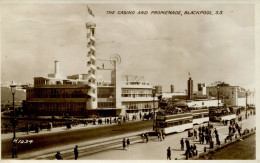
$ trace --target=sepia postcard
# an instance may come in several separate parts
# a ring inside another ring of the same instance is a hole
[[[256,112],[259,88],[259,45],[259,1],[248,0],[234,1],[129,1],[60,1],[1,1],[1,158],[2,162],[46,161],[66,160],[75,161],[137,161],[162,161],[173,160],[189,162],[211,160],[232,161],[237,160],[259,162],[259,135],[256,130],[260,113]]]

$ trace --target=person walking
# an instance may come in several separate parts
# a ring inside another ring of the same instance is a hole
[[[125,140],[124,138],[122,143],[123,147],[123,150],[125,150],[126,144]]]
[[[200,131],[199,136],[199,141],[201,145],[202,142],[202,133]]]
[[[203,133],[202,134],[202,139],[201,137],[202,141],[202,144],[204,144],[204,139],[205,137]]]
[[[148,133],[145,133],[144,136],[146,140],[146,143],[148,143]]]
[[[185,142],[186,144],[186,148],[188,154],[190,150],[190,143],[188,139],[187,138]]]
[[[168,159],[171,160],[171,151],[170,147],[168,147],[167,152],[167,161]]]
[[[127,147],[129,150],[130,146],[130,139],[128,137],[127,142]]]
[[[76,145],[74,149],[75,160],[77,160],[78,156],[79,152],[78,154],[78,145]]]
[[[184,142],[183,137],[180,141],[181,146],[181,150],[184,150]]]
[[[141,137],[144,143],[145,136],[142,132]]]
[[[229,134],[227,135],[231,135],[232,128],[230,124],[229,129]]]
[[[194,138],[197,139],[197,132],[194,128]]]

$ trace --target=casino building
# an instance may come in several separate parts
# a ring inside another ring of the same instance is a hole
[[[86,61],[87,69],[86,74],[77,74],[65,77],[60,76],[59,62],[55,60],[54,70],[54,74],[48,74],[48,77],[34,77],[34,86],[27,87],[26,97],[28,112],[33,115],[40,116],[68,116],[81,117],[104,116],[112,116],[127,115],[131,118],[130,116],[143,114],[155,111],[155,108],[158,108],[158,99],[154,96],[153,87],[143,80],[133,80],[121,81],[121,75],[117,70],[117,66],[118,58],[113,58],[109,60],[114,66],[111,70],[111,81],[97,81],[97,71],[101,69],[97,65],[95,42],[95,31],[96,25],[93,21],[94,16],[91,10],[88,7],[88,13],[86,26],[87,32],[87,54]]]

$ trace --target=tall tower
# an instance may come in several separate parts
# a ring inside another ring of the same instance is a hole
[[[187,82],[188,89],[187,87],[188,95],[188,99],[192,99],[193,97],[193,81],[191,77],[189,77],[189,79]]]
[[[87,62],[88,72],[88,84],[90,87],[88,94],[91,98],[90,99],[90,106],[89,104],[90,109],[96,109],[97,107],[97,91],[96,72],[97,68],[96,66],[95,41],[95,31],[96,25],[93,21],[94,17],[94,15],[91,9],[87,6],[88,13],[87,14],[87,21],[86,25],[87,33],[87,44],[88,52],[87,56],[88,60]]]
[[[174,85],[170,85],[171,91],[171,93],[174,93]]]

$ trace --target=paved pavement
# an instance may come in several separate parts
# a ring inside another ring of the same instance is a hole
[[[26,132],[16,132],[16,136],[17,138],[22,137],[29,137],[33,135],[42,135],[52,133],[64,132],[68,131],[67,127],[65,126],[61,127],[56,127],[51,129],[51,131],[47,131],[47,129],[44,129],[38,133],[35,133],[35,131],[31,131],[28,135]],[[103,121],[103,125],[97,125],[89,124],[86,126],[83,125],[85,124],[80,124],[75,126],[71,126],[73,127],[69,130],[76,130],[90,128],[95,128],[105,126],[118,125],[117,123],[107,124],[106,125]],[[13,133],[9,133],[5,134],[1,134],[1,139],[3,140],[13,138]],[[137,120],[133,121],[126,121],[128,122],[132,122],[139,121],[141,120]],[[114,118],[113,116],[112,120]]]
[[[18,137],[19,140],[32,140],[34,143],[17,143],[18,157],[19,159],[22,154],[29,153],[33,153],[36,151],[41,151],[46,149],[48,152],[48,149],[54,149],[54,148],[58,150],[59,148],[63,149],[63,146],[72,145],[72,148],[76,144],[87,142],[96,142],[97,139],[108,139],[116,137],[124,134],[128,134],[137,132],[141,132],[144,130],[152,130],[152,121],[132,121],[127,123],[122,123],[122,125],[101,125],[93,127],[84,127],[78,129],[72,128],[72,130],[68,130],[64,127],[60,128],[62,132],[56,130],[48,131],[44,131],[40,133],[27,136],[25,132],[25,137]],[[7,139],[2,139],[2,158],[9,158],[12,154],[12,138]]]
[[[116,149],[94,154],[88,156],[80,157],[80,153],[79,155],[79,159],[82,160],[166,160],[166,151],[168,147],[171,147],[172,159],[185,159],[184,152],[186,151],[181,151],[180,139],[183,138],[188,138],[187,136],[187,132],[188,131],[176,134],[168,135],[165,140],[160,142],[156,139],[152,140],[147,143],[139,143],[132,145],[131,146],[128,150],[122,150],[122,146]],[[228,134],[228,126],[222,126],[224,125],[218,123],[213,127],[216,127],[218,131],[220,137],[221,145],[224,141],[224,140]],[[250,116],[249,119],[245,119],[241,122],[238,122],[240,126],[242,122],[243,130],[246,128],[250,129],[256,127],[255,116]],[[200,144],[197,140],[190,139],[190,143],[193,144],[191,145],[196,144],[199,153],[202,153],[205,146],[209,149],[209,145],[205,145]],[[215,138],[213,138],[213,141],[215,141]],[[197,125],[196,128],[198,127]]]
[[[160,141],[155,137],[147,143],[140,142],[133,144],[127,151],[122,149],[121,144],[115,148],[101,152],[96,153],[88,155],[81,156],[81,153],[79,153],[79,160],[166,160],[166,149],[170,146],[172,150],[172,159],[185,159],[184,152],[180,150],[180,142],[179,144],[181,138],[187,138],[187,131],[185,132],[168,135],[164,141]],[[43,155],[55,156],[56,151],[60,151],[62,156],[64,151],[72,150],[74,147],[74,145],[68,145],[66,146],[48,149],[46,150],[38,151],[21,156],[20,154],[19,159],[38,159],[40,155],[44,158],[50,158]],[[78,144],[80,149],[95,143],[108,141],[119,138],[126,137],[126,138],[134,135],[140,133],[140,130],[139,132],[111,137],[79,143]],[[228,126],[224,126],[221,124],[217,123],[213,125],[218,129],[218,131],[220,136],[220,140],[223,144],[224,139],[227,135],[228,131]],[[249,119],[243,119],[243,121],[237,123],[241,124],[242,122],[243,129],[248,128],[250,129],[256,126],[255,120],[255,116],[250,116]],[[196,144],[199,153],[202,153],[205,146],[209,148],[209,145],[202,145],[196,140],[190,139],[191,144]],[[92,125],[86,126],[82,125],[78,125],[73,128],[75,130],[84,128],[99,127],[96,125]],[[54,128],[51,132],[59,132],[66,131],[66,127],[62,127],[58,128]],[[42,131],[36,135],[50,133],[50,131]],[[6,139],[8,138],[7,134],[2,134],[2,140],[4,140],[3,135],[6,135]],[[17,133],[24,136],[25,133]],[[9,134],[9,138],[12,136],[12,134]],[[199,128],[198,124],[195,128]],[[31,135],[36,133],[30,133]],[[213,138],[214,142],[216,140]]]

